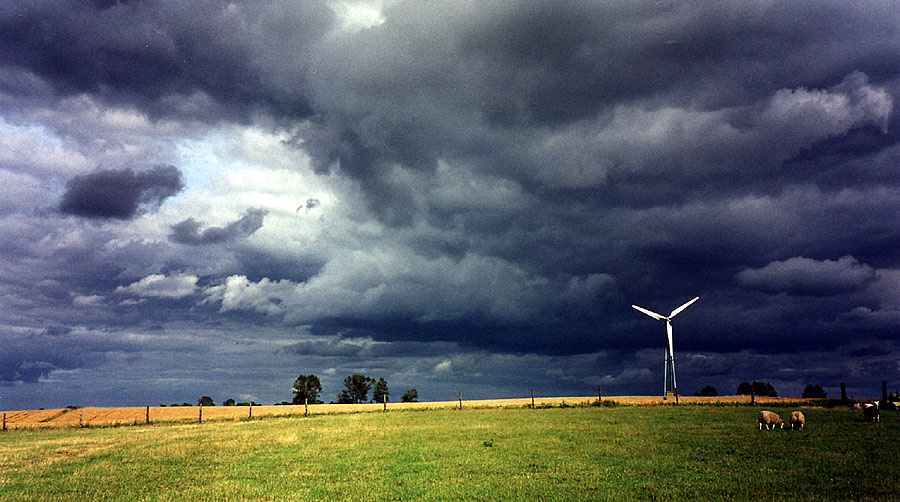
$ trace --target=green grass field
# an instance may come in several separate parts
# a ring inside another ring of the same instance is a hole
[[[864,423],[860,411],[804,407],[808,426],[802,431],[758,431],[754,419],[759,408],[744,406],[621,406],[535,409],[488,409],[405,411],[181,424],[78,429],[18,430],[0,433],[0,500],[192,500],[712,500],[900,500],[900,413],[884,411],[881,424]],[[791,408],[772,408],[786,418]]]

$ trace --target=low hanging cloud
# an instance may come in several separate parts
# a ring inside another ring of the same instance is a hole
[[[228,242],[248,237],[262,227],[264,218],[268,212],[266,210],[253,208],[248,210],[238,219],[222,227],[209,227],[201,231],[201,224],[192,218],[189,218],[171,226],[169,239],[173,242],[195,246]]]
[[[383,249],[374,256],[352,253],[335,257],[314,276],[303,282],[263,279],[255,282],[243,275],[230,276],[222,283],[203,290],[209,302],[221,303],[221,311],[254,311],[270,315],[285,315],[286,322],[302,324],[329,319],[361,320],[406,319],[414,325],[462,322],[491,323],[502,326],[546,324],[561,312],[587,315],[599,300],[612,294],[618,288],[615,279],[607,274],[545,278],[503,260],[470,254],[456,260],[445,257],[429,258],[399,249]]]
[[[10,331],[0,330],[0,337],[7,346],[0,353],[0,386],[21,382],[35,382],[50,377],[55,371],[97,367],[105,362],[111,353],[130,354],[137,352],[139,346],[134,340],[104,331],[76,330],[55,328],[46,332]]]
[[[876,271],[870,266],[860,262],[852,256],[844,256],[837,260],[816,260],[804,257],[796,257],[783,261],[774,261],[761,268],[745,270],[737,274],[737,279],[741,284],[769,293],[787,293],[795,295],[820,296],[828,296],[860,290],[877,277]]]
[[[347,339],[333,338],[316,338],[318,339],[303,340],[299,342],[286,346],[282,350],[288,353],[305,356],[330,357],[358,357],[367,351],[371,352],[373,346],[379,345],[370,338]]]
[[[174,195],[181,191],[183,187],[181,173],[176,167],[169,165],[160,165],[145,170],[121,169],[104,169],[72,178],[67,184],[67,188],[59,207],[60,212],[83,217],[103,219],[109,218],[120,219],[129,219],[137,215],[140,210],[160,205],[165,199]]]
[[[114,290],[118,293],[125,293],[142,297],[148,297],[172,299],[180,299],[194,294],[197,288],[197,282],[199,278],[195,275],[180,275],[166,276],[159,274],[153,274],[142,279],[127,286],[121,286]]]

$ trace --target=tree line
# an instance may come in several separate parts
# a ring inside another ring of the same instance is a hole
[[[387,382],[384,378],[375,379],[358,373],[346,377],[343,381],[344,387],[331,404],[357,404],[370,402],[385,403],[389,401],[390,391]],[[293,399],[289,402],[285,401],[277,404],[324,404],[320,397],[323,389],[320,379],[314,374],[301,374],[295,380],[292,386]],[[418,392],[416,388],[410,388],[401,395],[401,402],[418,402]],[[223,406],[255,406],[259,404],[252,401],[236,403],[232,398],[223,402]],[[208,396],[202,396],[196,403],[200,406],[215,406],[213,399]],[[188,403],[174,403],[170,406],[192,406]],[[371,402],[369,398],[369,391],[373,391]]]
[[[771,384],[767,382],[752,381],[752,383],[744,381],[740,383],[735,393],[737,395],[750,395],[776,397],[779,395]],[[805,386],[802,396],[804,398],[826,398],[827,396],[823,388],[818,384],[814,385],[809,385]],[[718,396],[717,390],[712,386],[706,386],[694,394],[696,396]]]
[[[356,404],[369,402],[369,390],[373,391],[372,402],[385,403],[389,400],[390,391],[387,383],[384,378],[375,379],[358,373],[346,377],[343,381],[344,387],[332,403],[343,404]],[[318,377],[313,374],[308,375],[302,374],[297,377],[292,387],[293,397],[292,404],[320,404],[324,402],[319,398],[323,387]],[[418,402],[418,393],[415,387],[406,391],[401,397],[401,402]]]
[[[357,404],[370,402],[381,403],[388,402],[390,392],[386,380],[382,378],[375,379],[358,373],[346,377],[343,381],[344,387],[331,404]],[[292,386],[293,399],[278,404],[324,404],[320,397],[323,389],[319,377],[313,374],[299,374]],[[740,382],[735,395],[751,395],[777,397],[777,393],[771,383],[755,381],[751,382]],[[806,386],[803,392],[802,398],[826,398],[826,393],[819,384]],[[401,402],[419,402],[417,388],[410,388],[401,395]],[[696,396],[717,396],[718,392],[715,387],[708,385],[693,394]],[[223,406],[254,406],[258,404],[252,401],[236,403],[232,398],[223,402]],[[210,396],[202,396],[198,401],[199,406],[216,406]],[[174,403],[170,406],[192,406],[188,403]],[[373,391],[371,402],[369,398],[369,391]]]

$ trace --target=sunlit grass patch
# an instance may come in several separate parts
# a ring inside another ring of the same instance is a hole
[[[18,430],[0,434],[0,500],[664,500],[773,498],[788,492],[793,500],[844,499],[848,488],[867,487],[868,494],[895,494],[900,486],[893,472],[900,459],[900,421],[897,414],[884,414],[880,425],[863,422],[859,413],[843,409],[803,408],[809,423],[804,431],[758,431],[755,407],[664,406],[648,407],[619,406],[533,409],[523,408],[378,412],[253,420],[86,429]]]

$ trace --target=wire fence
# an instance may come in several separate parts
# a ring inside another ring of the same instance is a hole
[[[392,403],[279,405],[231,406],[155,406],[133,407],[70,407],[59,409],[8,411],[2,411],[2,430],[18,428],[51,427],[81,427],[147,424],[165,422],[198,422],[224,420],[238,420],[280,416],[304,416],[340,413],[383,412],[395,410],[484,408],[495,407],[529,407],[533,408],[606,404],[637,405],[657,405],[674,404],[671,398],[664,396],[620,396],[560,397],[534,397],[533,391],[531,397],[503,399],[465,400],[461,392],[456,400],[448,401]],[[679,396],[682,404],[750,404],[751,396]],[[786,403],[815,401],[806,399],[755,396],[755,403]]]

